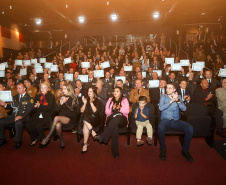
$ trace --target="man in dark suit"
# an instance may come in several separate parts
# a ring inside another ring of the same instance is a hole
[[[190,102],[191,102],[192,97],[192,93],[190,91],[187,87],[187,81],[184,79],[183,79],[180,81],[179,88],[177,88],[177,92],[179,96],[180,94],[183,100],[184,104],[186,104]]]
[[[167,83],[167,84],[170,83],[174,83],[176,87],[177,89],[179,84],[177,77],[176,79],[176,76],[175,72],[170,72],[169,77]]]
[[[60,87],[60,82],[64,80],[64,73],[62,73],[60,72],[58,76],[58,79],[56,79],[55,84],[55,91],[59,89]]]
[[[88,76],[88,81],[85,86],[85,88],[87,88],[91,86],[94,86],[95,88],[97,80],[94,78],[94,72],[93,71],[89,71]]]
[[[150,67],[154,69],[155,70],[161,70],[161,68],[162,70],[161,65],[159,61],[157,61],[157,57],[153,57],[153,61],[150,63]]]
[[[4,102],[0,100],[0,105],[4,107],[6,109],[13,109],[13,112],[9,115],[2,119],[0,119],[0,146],[1,146],[7,143],[7,140],[5,138],[5,127],[14,126],[15,126],[16,133],[15,138],[16,146],[15,144],[15,149],[19,149],[21,146],[22,137],[23,131],[23,127],[26,126],[26,122],[27,122],[29,118],[29,114],[33,107],[34,100],[26,92],[26,87],[23,83],[19,83],[18,85],[17,83],[17,90],[19,94],[14,96],[13,98],[13,102],[11,104],[7,104]]]
[[[159,87],[157,88],[150,88],[149,91],[151,103],[154,105],[156,113],[158,113],[159,109],[158,110],[159,99],[160,101],[160,96],[166,94],[166,81],[164,80],[160,80]]]
[[[97,80],[96,84],[97,90],[97,94],[98,98],[104,106],[104,108],[106,104],[108,99],[108,91],[107,89],[103,87],[103,81],[101,80]]]
[[[217,99],[214,93],[214,91],[211,91],[210,87],[209,89],[209,84],[207,80],[206,79],[202,79],[199,87],[198,85],[197,87],[194,94],[194,102],[201,103],[207,106],[208,114],[214,118],[216,122],[216,126],[217,130],[216,133],[220,136],[224,138],[226,137],[223,133],[222,130],[223,126],[222,125],[223,121],[222,117],[223,113],[218,109],[217,104]]]
[[[209,84],[209,87],[211,91],[215,91],[215,89],[221,86],[220,82],[217,80],[212,78],[212,74],[211,71],[205,71],[205,77]]]

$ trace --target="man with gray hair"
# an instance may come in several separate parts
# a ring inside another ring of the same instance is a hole
[[[108,91],[107,89],[103,87],[103,81],[101,80],[97,80],[96,84],[97,90],[98,99],[101,101],[104,106],[104,108],[106,104],[108,99]]]

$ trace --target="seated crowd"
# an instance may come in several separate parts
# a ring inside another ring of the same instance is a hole
[[[112,156],[119,158],[118,141],[119,129],[129,126],[129,112],[135,118],[137,127],[137,146],[141,146],[145,143],[142,139],[143,126],[147,129],[147,144],[152,145],[153,129],[149,121],[149,109],[147,105],[151,103],[155,109],[155,115],[161,119],[158,126],[158,134],[161,148],[160,159],[166,160],[165,131],[171,127],[185,132],[182,154],[188,161],[193,162],[192,157],[188,152],[193,130],[189,123],[180,120],[180,111],[186,111],[186,104],[193,102],[204,104],[207,108],[209,113],[216,121],[216,133],[224,138],[223,129],[226,125],[226,80],[218,77],[219,70],[224,67],[226,61],[222,61],[223,56],[226,55],[225,48],[215,48],[210,44],[210,49],[205,50],[201,44],[195,45],[195,50],[193,54],[194,59],[204,61],[206,67],[201,71],[193,71],[191,63],[186,67],[182,66],[180,71],[171,71],[171,65],[165,63],[165,58],[175,58],[175,63],[179,63],[180,59],[168,51],[165,46],[158,47],[154,40],[150,42],[142,42],[124,43],[113,45],[98,44],[93,48],[86,50],[79,43],[63,56],[61,53],[50,62],[58,67],[58,72],[53,72],[42,63],[43,73],[37,73],[34,63],[29,66],[17,65],[13,59],[8,59],[4,77],[0,77],[0,91],[11,91],[13,98],[12,102],[5,102],[0,99],[0,147],[7,143],[5,136],[5,128],[15,127],[15,148],[20,149],[22,142],[22,135],[24,126],[28,131],[31,138],[30,146],[34,146],[40,139],[39,147],[44,148],[48,145],[52,135],[55,140],[59,139],[61,149],[65,148],[62,132],[62,128],[75,123],[74,133],[78,127],[78,123],[82,122],[83,143],[81,154],[87,153],[89,135],[101,143],[107,143],[111,137]],[[19,53],[16,60],[27,60],[44,57],[40,49],[36,52],[32,50],[26,54]],[[104,77],[96,77],[96,71],[104,71]],[[67,73],[73,75],[73,80],[64,79]],[[87,75],[88,81],[81,80],[80,75]],[[25,67],[28,75],[21,76],[21,72]],[[82,66],[82,62],[89,62],[89,68]],[[106,61],[110,62],[108,68],[101,65]],[[50,128],[49,134],[45,136],[45,128]],[[71,63],[65,63],[65,58],[71,58]],[[132,106],[138,103],[137,107],[132,113]],[[100,134],[101,124],[106,126]],[[125,70],[128,66],[132,66],[131,70]],[[153,87],[151,81],[158,85]]]

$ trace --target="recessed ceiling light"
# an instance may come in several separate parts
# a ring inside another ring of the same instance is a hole
[[[78,20],[80,23],[84,23],[85,21],[85,17],[84,16],[80,16],[79,15]]]
[[[153,18],[157,19],[158,17],[159,19],[159,12],[157,11],[153,13]]]
[[[201,13],[201,15],[205,15],[207,13],[202,12],[204,13]]]
[[[111,17],[112,21],[116,21],[118,18],[118,17],[114,12],[112,15],[111,13]]]
[[[109,1],[107,1],[107,5],[109,5]]]
[[[12,9],[12,6],[10,6],[10,9]]]
[[[36,20],[36,24],[39,25],[42,23],[42,20],[38,18]]]
[[[4,11],[2,11],[2,14],[4,14]]]
[[[68,4],[66,4],[66,8],[68,8]]]

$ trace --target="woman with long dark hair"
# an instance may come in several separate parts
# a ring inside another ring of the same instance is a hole
[[[113,93],[113,97],[109,98],[106,105],[105,109],[106,117],[106,126],[107,126],[103,133],[102,133],[94,138],[98,139],[100,143],[101,142],[108,143],[108,142],[111,136],[111,144],[112,154],[114,158],[119,158],[118,141],[118,137],[119,129],[120,127],[124,127],[128,124],[129,104],[127,98],[123,97],[122,88],[116,86]]]
[[[96,135],[94,130],[100,126],[101,124],[100,113],[102,109],[104,109],[102,104],[100,100],[98,99],[97,95],[97,91],[96,87],[89,87],[88,90],[88,96],[87,100],[83,95],[82,100],[83,104],[80,110],[82,114],[83,124],[83,132],[84,140],[81,153],[83,154],[87,152],[88,142],[87,144],[90,133],[93,137]]]
[[[62,91],[63,91],[63,95],[60,98],[59,105],[58,103],[59,109],[59,116],[56,116],[54,119],[48,135],[42,142],[39,146],[40,148],[44,148],[45,147],[49,144],[50,140],[51,137],[55,130],[56,129],[57,134],[60,140],[61,144],[60,146],[62,149],[65,148],[64,142],[62,134],[62,128],[61,130],[62,124],[69,124],[75,122],[77,113],[78,101],[73,89],[71,85],[67,83],[64,83]]]

